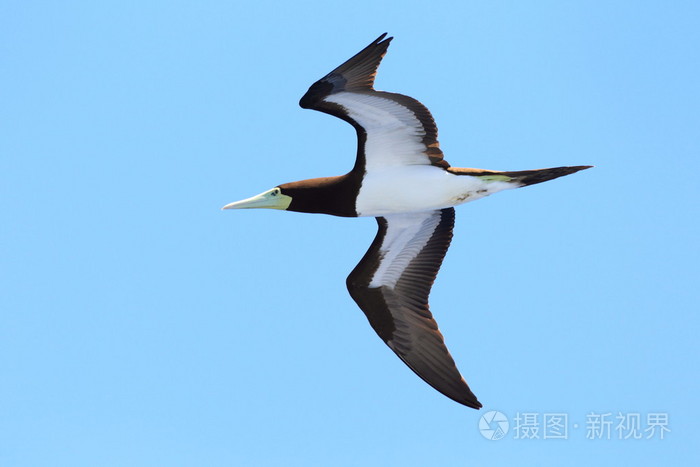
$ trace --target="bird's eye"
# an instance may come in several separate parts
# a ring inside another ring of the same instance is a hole
[[[276,190],[271,192],[271,196],[277,196],[279,192],[277,191],[279,190]]]

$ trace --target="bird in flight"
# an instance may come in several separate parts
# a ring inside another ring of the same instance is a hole
[[[445,344],[428,304],[429,294],[452,238],[455,219],[454,206],[479,199],[500,191],[536,184],[586,169],[591,166],[572,166],[520,171],[501,171],[451,167],[444,158],[437,139],[437,127],[428,109],[416,100],[405,95],[374,90],[374,81],[377,69],[392,39],[384,33],[361,51],[312,85],[300,101],[300,106],[333,115],[351,124],[357,132],[357,156],[352,170],[344,175],[284,183],[253,197],[226,205],[223,209],[267,208],[350,217],[372,216],[378,221],[378,232],[369,249],[346,280],[350,295],[365,314],[376,333],[409,368],[435,389],[458,403],[477,409],[482,406],[461,375]]]

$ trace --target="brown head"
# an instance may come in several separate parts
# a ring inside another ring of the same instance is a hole
[[[356,217],[355,201],[359,187],[359,180],[355,180],[354,176],[348,174],[344,176],[317,178],[282,184],[253,197],[225,205],[222,209],[242,209],[265,208],[310,213],[319,213],[347,217]]]

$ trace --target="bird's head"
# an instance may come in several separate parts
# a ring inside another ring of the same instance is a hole
[[[228,204],[221,209],[246,209],[263,208],[284,210],[288,209],[292,201],[292,197],[284,192],[283,188],[280,185],[255,196],[242,200]]]
[[[355,210],[355,198],[357,191],[357,183],[345,175],[345,176],[308,179],[279,185],[256,196],[226,205],[222,209],[238,209],[261,208],[284,210],[307,213],[320,213],[346,217],[357,217]]]

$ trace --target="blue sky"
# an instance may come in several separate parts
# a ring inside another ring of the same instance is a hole
[[[16,466],[387,465],[618,465],[690,465],[698,462],[698,218],[700,138],[700,38],[697,2],[416,2],[356,2],[0,2],[0,262],[0,464]],[[413,374],[378,339],[345,290],[344,280],[375,236],[375,221],[268,211],[221,212],[219,207],[288,181],[344,173],[352,166],[356,140],[351,126],[329,116],[300,109],[296,104],[309,85],[386,31],[395,38],[380,69],[376,88],[414,95],[431,109],[439,125],[441,145],[451,165],[511,170],[591,163],[597,168],[544,184],[504,193],[458,208],[455,238],[431,295],[431,306],[462,373],[485,406],[481,411],[467,409],[438,394]],[[639,414],[643,430],[651,414],[666,414],[670,433],[641,439],[618,439],[615,416]],[[487,440],[479,431],[480,416],[497,409],[509,419],[510,431],[501,441]],[[545,414],[567,414],[567,439],[543,439]],[[590,423],[607,412],[614,421],[609,439],[587,439]],[[523,439],[523,414],[532,414],[540,439]]]

